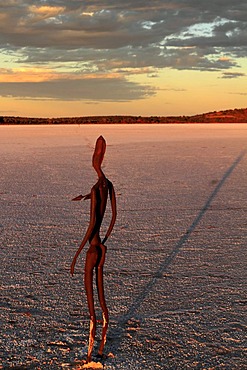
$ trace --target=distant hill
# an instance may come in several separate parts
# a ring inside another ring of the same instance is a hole
[[[247,123],[247,110],[246,108],[244,109],[239,109],[220,111],[211,112],[188,117],[189,121],[189,122],[216,123]]]
[[[92,116],[72,117],[50,118],[32,118],[24,117],[4,116],[0,116],[0,125],[17,125],[52,124],[50,125],[57,124],[115,124],[119,123],[124,124],[134,124],[147,123],[151,124],[158,123],[183,123],[181,124],[190,123],[247,123],[247,108],[242,109],[237,109],[211,112],[190,116],[151,116],[147,117],[137,116]]]

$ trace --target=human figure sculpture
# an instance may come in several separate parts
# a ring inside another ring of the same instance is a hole
[[[72,200],[78,201],[82,199],[91,199],[90,216],[90,223],[83,239],[73,259],[71,266],[71,274],[73,277],[76,261],[85,244],[89,241],[90,245],[86,255],[84,281],[88,305],[90,317],[90,326],[88,350],[86,362],[91,362],[93,348],[96,331],[96,317],[94,304],[93,287],[93,274],[95,269],[97,291],[100,305],[102,310],[102,316],[103,320],[102,329],[102,336],[98,352],[98,356],[103,357],[103,351],[106,340],[106,334],[108,326],[109,318],[108,310],[106,305],[103,282],[103,269],[107,247],[104,245],[110,235],[114,226],[116,218],[116,198],[113,185],[105,176],[101,168],[106,148],[106,143],[104,138],[101,135],[96,142],[94,153],[92,159],[92,164],[98,176],[98,180],[92,188],[90,193],[84,196],[80,195]],[[105,213],[108,196],[110,197],[112,213],[112,218],[105,236],[101,242],[100,233],[100,229],[103,219]]]

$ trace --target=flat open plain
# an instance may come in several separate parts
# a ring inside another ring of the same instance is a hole
[[[105,351],[108,356],[104,361],[94,358],[100,368],[109,370],[162,369],[246,369],[246,313],[247,179],[247,124],[183,125],[162,125],[0,126],[0,149],[1,161],[0,184],[0,256],[1,260],[0,285],[0,369],[80,369],[80,361],[86,357],[89,326],[88,312],[83,284],[84,249],[72,279],[69,273],[70,264],[87,227],[89,216],[89,201],[71,202],[72,197],[89,192],[96,179],[91,161],[95,140],[101,133],[108,143],[104,167],[105,173],[115,185],[118,204],[118,216],[114,231],[107,244],[108,248],[105,270],[105,288],[110,317],[110,326]],[[95,348],[96,352],[100,335],[99,323]],[[100,320],[99,304],[96,300],[97,313]],[[102,229],[107,228],[107,217]]]

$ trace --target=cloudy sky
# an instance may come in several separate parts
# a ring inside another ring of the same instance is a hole
[[[41,1],[9,0],[0,0],[0,115],[36,116],[47,117],[88,115],[180,115],[193,114],[222,109],[247,107],[247,0],[173,0],[169,1],[157,0],[97,0],[45,0]]]

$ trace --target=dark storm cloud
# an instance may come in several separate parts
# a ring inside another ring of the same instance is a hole
[[[247,37],[247,0],[217,0],[213,1],[197,0],[174,0],[168,1],[158,0],[146,1],[140,0],[130,1],[114,0],[84,1],[46,0],[40,1],[10,0],[6,2],[0,0],[0,47],[7,58],[12,53],[20,63],[39,65],[51,65],[57,69],[65,66],[79,73],[109,73],[113,71],[123,73],[140,73],[140,69],[151,68],[155,76],[155,69],[168,68],[183,70],[223,71],[238,66],[238,58],[246,57],[247,53],[246,41]],[[125,82],[123,91],[127,91],[127,82]],[[143,97],[141,86],[139,92]],[[119,86],[118,79],[115,84]]]
[[[244,77],[245,75],[244,73],[236,72],[225,72],[223,73],[221,78],[227,79],[231,79],[239,77]]]
[[[19,47],[60,48],[58,49],[93,48],[105,49],[117,48],[130,45],[147,45],[160,39],[163,37],[157,28],[151,31],[142,26],[145,19],[141,19],[138,12],[127,11],[121,12],[115,9],[109,10],[105,9],[100,6],[96,9],[94,14],[90,16],[91,5],[88,10],[85,5],[71,11],[71,5],[61,1],[56,4],[53,1],[54,8],[46,6],[41,7],[29,6],[26,2],[20,6],[12,6],[12,4],[2,7],[2,23],[0,27],[1,32],[0,41],[2,45],[11,45]]]
[[[0,83],[0,95],[6,97],[37,99],[66,100],[67,101],[90,100],[113,101],[126,101],[142,99],[154,95],[155,91],[152,88],[124,80],[125,79],[97,78],[90,78],[81,80],[76,79],[70,80],[65,79],[39,82],[12,82]]]
[[[227,38],[229,46],[236,46],[236,38],[239,44],[246,45],[247,4],[245,0],[239,1],[231,0],[210,2],[200,1],[148,1],[71,1],[18,1],[11,0],[0,6],[0,44],[4,47],[49,48],[62,50],[82,49],[87,48],[104,50],[109,49],[117,49],[125,47],[146,47],[152,44],[160,45],[162,43],[169,45],[189,46],[193,45],[204,46],[203,40],[207,44],[225,47]],[[181,40],[181,35],[192,25],[213,22],[217,20],[225,19],[226,25],[215,25],[212,37],[199,38],[193,35],[185,40]],[[227,32],[233,32],[233,35],[226,35]]]

